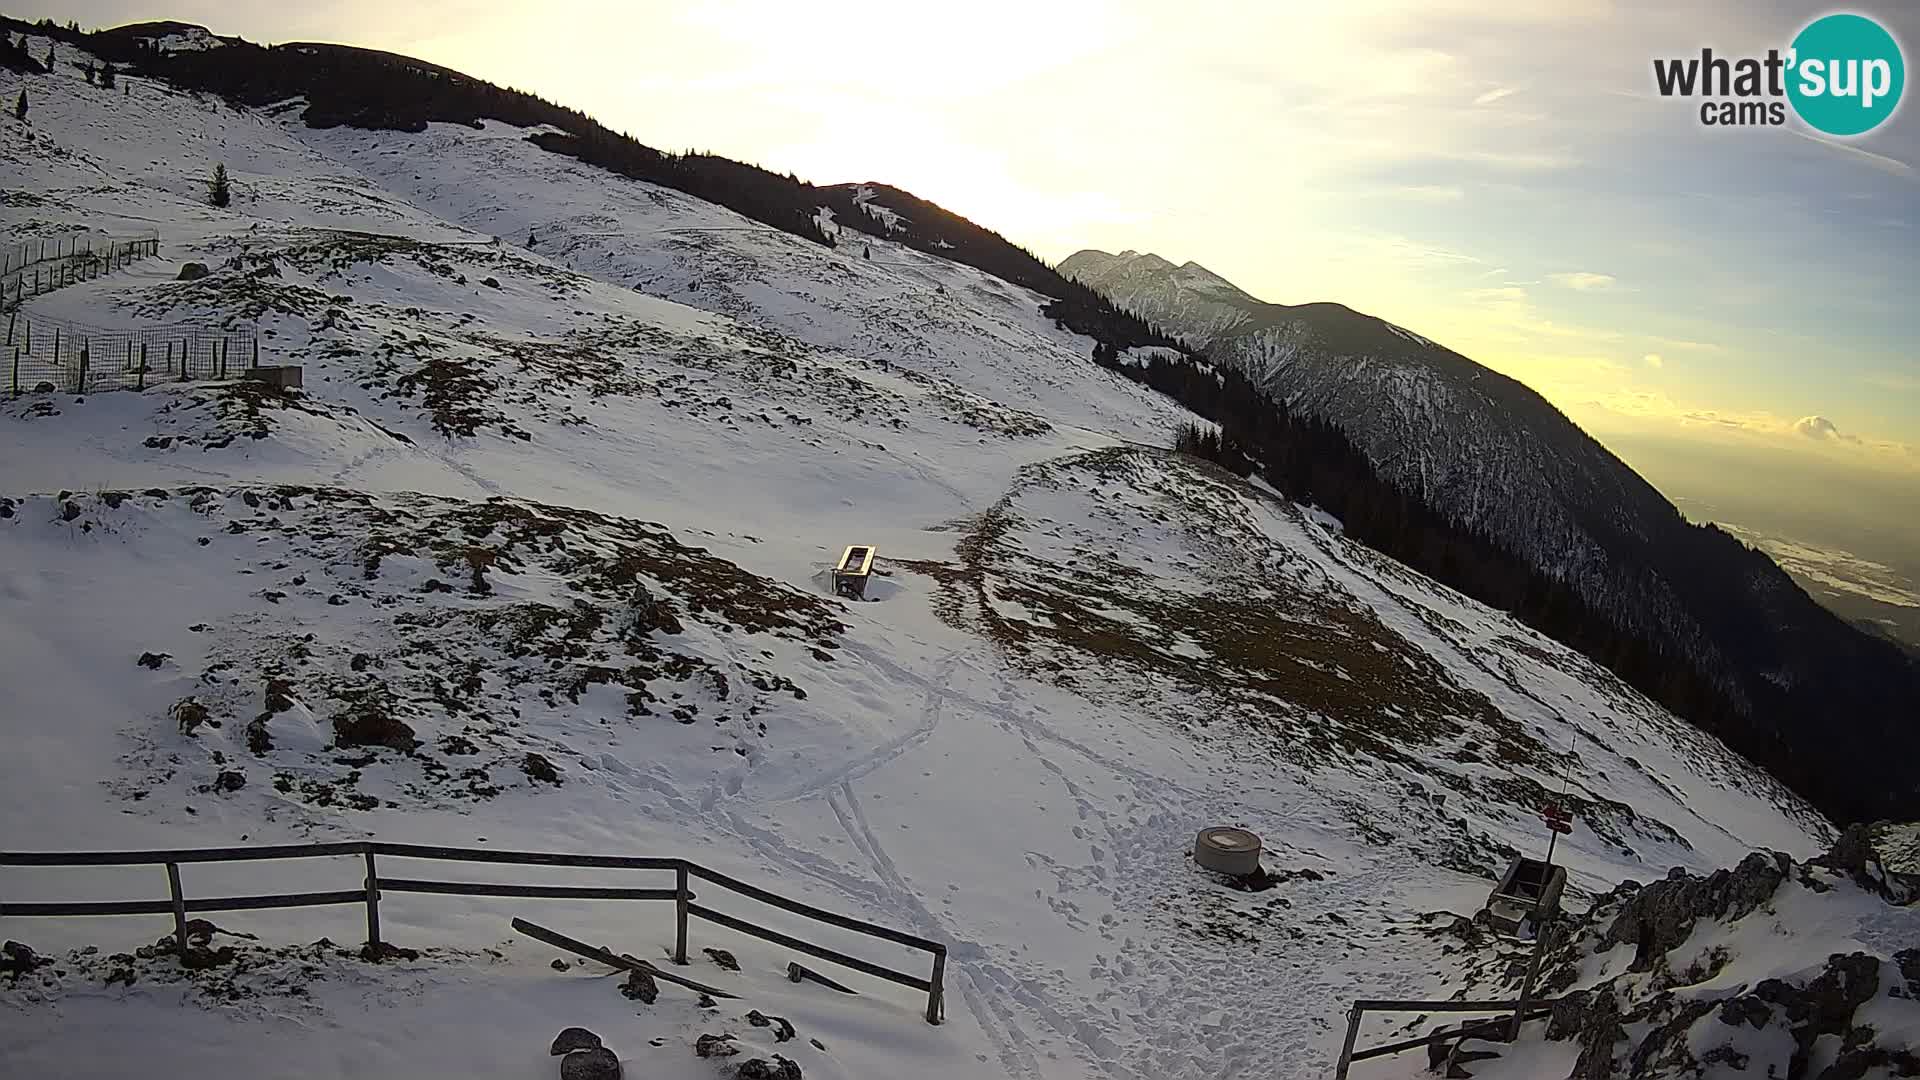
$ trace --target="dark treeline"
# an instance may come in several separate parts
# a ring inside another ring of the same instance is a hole
[[[1839,821],[1871,819],[1912,805],[1914,777],[1903,791],[1862,779],[1893,774],[1861,760],[1859,742],[1825,735],[1829,730],[1883,731],[1886,751],[1912,746],[1919,733],[1901,727],[1901,709],[1910,725],[1920,671],[1892,645],[1858,633],[1806,596],[1770,559],[1713,526],[1681,523],[1683,533],[1665,538],[1683,607],[1704,623],[1711,639],[1747,675],[1734,685],[1702,668],[1700,657],[1662,646],[1623,627],[1564,583],[1544,575],[1495,538],[1462,526],[1378,474],[1364,453],[1335,425],[1291,412],[1236,370],[1169,354],[1123,364],[1112,350],[1095,348],[1095,361],[1169,396],[1219,427],[1218,434],[1193,430],[1179,449],[1199,453],[1237,472],[1243,460],[1290,500],[1321,507],[1341,520],[1346,535],[1573,648],[1696,726],[1713,733]],[[1744,622],[1756,580],[1769,580],[1782,618],[1805,628],[1781,643],[1779,627]]]

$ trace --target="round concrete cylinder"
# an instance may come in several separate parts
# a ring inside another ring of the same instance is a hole
[[[1197,863],[1207,869],[1237,877],[1251,874],[1259,868],[1262,845],[1258,836],[1246,830],[1232,827],[1210,827],[1200,831],[1195,844],[1194,856]]]

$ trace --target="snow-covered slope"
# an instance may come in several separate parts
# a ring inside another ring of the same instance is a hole
[[[1777,565],[1724,532],[1692,525],[1654,488],[1534,391],[1410,330],[1333,303],[1263,304],[1193,262],[1179,267],[1151,254],[1082,251],[1062,262],[1060,270],[1198,347],[1214,362],[1240,371],[1293,414],[1332,423],[1361,451],[1377,475],[1484,548],[1480,556],[1563,585],[1584,607],[1577,619],[1553,601],[1529,606],[1522,615],[1606,661],[1731,742],[1831,813],[1852,819],[1913,814],[1920,805],[1920,782],[1910,770],[1878,765],[1920,750],[1896,703],[1920,692],[1920,666],[1898,649],[1860,633],[1807,596]],[[1863,757],[1875,761],[1862,772],[1849,771]],[[1523,605],[1516,589],[1503,604]]]
[[[1315,1074],[1333,1059],[1344,1001],[1363,994],[1446,995],[1468,978],[1422,930],[1434,910],[1470,911],[1508,855],[1537,845],[1536,804],[1566,785],[1581,826],[1563,850],[1582,896],[1673,865],[1708,871],[1762,845],[1805,855],[1830,838],[1826,822],[1749,764],[1566,649],[1343,538],[1336,521],[1161,447],[1186,413],[1090,362],[1091,346],[1038,315],[1039,298],[976,271],[875,240],[872,260],[797,240],[706,204],[542,153],[513,128],[436,126],[421,135],[305,129],[295,108],[251,114],[143,82],[110,96],[68,72],[30,79],[32,125],[9,121],[0,163],[10,233],[158,228],[164,256],[27,302],[21,319],[122,330],[158,322],[258,326],[266,361],[304,365],[304,394],[237,383],[166,383],[138,392],[30,396],[0,405],[0,818],[9,848],[186,846],[357,837],[519,849],[682,855],[805,900],[949,943],[947,1024],[925,1026],[916,996],[849,973],[861,998],[784,982],[785,951],[704,926],[694,943],[733,949],[745,970],[697,969],[745,998],[710,1010],[669,988],[649,1007],[506,930],[513,913],[651,957],[673,933],[670,915],[628,905],[396,895],[381,904],[386,938],[423,954],[376,970],[311,940],[358,941],[353,910],[232,915],[217,921],[255,934],[226,966],[195,974],[129,949],[164,930],[164,919],[8,920],[4,931],[57,961],[0,987],[0,1072],[35,1074],[550,1076],[547,1040],[569,1023],[595,1028],[639,1076],[714,1077],[697,1036],[727,1032],[816,1076],[1196,1077]],[[1186,853],[1197,828],[1227,821],[1262,832],[1276,888],[1243,893],[1194,868]],[[341,888],[352,867],[322,862],[188,868],[190,893]],[[6,870],[5,899],[152,897],[154,872]],[[876,544],[883,572],[861,604],[832,597],[822,572],[853,542]],[[200,203],[199,180],[221,161],[236,179],[230,210]],[[778,923],[897,966],[911,960],[807,924]],[[746,1010],[791,1018],[799,1037],[782,1042]],[[215,267],[205,279],[172,280],[188,259]]]

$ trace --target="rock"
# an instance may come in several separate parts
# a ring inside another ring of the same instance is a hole
[[[796,1031],[793,1025],[784,1017],[774,1016],[770,1017],[757,1010],[752,1010],[747,1015],[748,1022],[756,1027],[775,1027],[775,1042],[785,1042],[795,1037]]]
[[[0,948],[0,972],[14,977],[31,972],[54,961],[39,957],[31,948],[20,942],[8,939]]]
[[[562,1059],[560,1067],[560,1080],[621,1080],[622,1070],[618,1057],[604,1046],[572,1051]]]
[[[707,1009],[713,1009],[718,1008],[718,1003],[714,998],[705,993],[701,993],[696,1003],[698,1008]]]
[[[1909,948],[1893,954],[1893,960],[1898,966],[1907,984],[1907,993],[1909,997],[1920,998],[1920,948]]]
[[[739,971],[740,967],[736,958],[728,950],[712,948],[706,948],[702,950],[717,966],[730,971]]]
[[[1825,853],[1808,860],[1807,866],[1820,866],[1848,876],[1864,889],[1896,904],[1908,904],[1920,898],[1920,874],[1898,872],[1888,868],[1878,847],[1878,839],[1886,824],[1857,823],[1848,827]]]
[[[739,1049],[732,1034],[703,1034],[695,1041],[695,1054],[702,1058],[728,1057],[738,1053]]]
[[[1771,898],[1793,866],[1784,853],[1752,852],[1734,870],[1719,870],[1705,877],[1696,877],[1677,867],[1665,879],[1629,893],[1599,944],[1602,951],[1620,944],[1634,944],[1636,952],[1629,971],[1648,972],[1667,952],[1687,940],[1697,919],[1710,918],[1730,921],[1746,916]]]
[[[182,281],[188,281],[201,279],[209,275],[210,271],[206,264],[197,262],[186,262],[180,269],[175,280]]]
[[[203,945],[195,945],[189,944],[188,948],[181,952],[179,956],[182,966],[190,970],[205,970],[224,965],[233,961],[236,953],[232,947],[224,946],[217,949],[211,949]]]
[[[827,1048],[823,1042],[817,1038],[810,1038],[809,1041],[813,1047],[823,1052],[827,1052]]]
[[[136,662],[141,666],[153,670],[158,670],[170,657],[170,653],[143,652]]]
[[[782,1056],[776,1055],[770,1059],[760,1058],[748,1060],[740,1065],[735,1075],[738,1080],[802,1080],[802,1072],[796,1063]]]
[[[245,777],[241,772],[230,770],[222,770],[217,776],[213,785],[215,791],[228,793],[240,790],[245,786]]]
[[[1746,1024],[1757,1030],[1765,1027],[1772,1016],[1772,1010],[1766,1002],[1754,996],[1744,996],[1723,1001],[1719,1013],[1719,1018],[1722,1023],[1735,1027]]]
[[[387,942],[380,942],[376,947],[373,943],[364,944],[358,954],[362,960],[377,963],[392,959],[398,959],[410,961],[418,959],[419,954],[417,950],[399,947]]]
[[[1588,998],[1588,1006],[1580,1018],[1577,1039],[1581,1049],[1568,1080],[1608,1080],[1614,1075],[1613,1048],[1628,1037],[1622,1020],[1618,1001],[1610,984],[1593,991]]]
[[[622,995],[630,1000],[638,1000],[645,1004],[652,1004],[657,999],[659,991],[656,981],[646,971],[632,970],[620,988]]]
[[[522,770],[531,780],[558,785],[562,782],[559,772],[549,759],[542,755],[534,752],[528,752],[523,759]]]
[[[667,602],[657,599],[641,584],[636,583],[628,600],[626,610],[621,621],[621,633],[626,636],[644,635],[656,631],[672,634],[683,633],[683,626]],[[725,699],[724,691],[720,696]]]
[[[601,1038],[589,1030],[581,1027],[566,1027],[556,1036],[550,1046],[550,1056],[559,1056],[575,1050],[598,1048],[602,1046]]]
[[[490,276],[483,279],[481,284],[487,287],[497,289],[501,288],[500,284],[496,278]]]
[[[571,966],[567,960],[560,958],[555,958],[551,963],[552,970],[563,972],[570,970]]]

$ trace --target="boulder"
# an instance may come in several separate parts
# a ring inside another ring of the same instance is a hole
[[[1677,868],[1665,879],[1635,890],[1615,890],[1627,896],[1599,944],[1602,951],[1623,944],[1633,944],[1637,952],[1629,970],[1636,972],[1650,971],[1658,960],[1687,939],[1698,919],[1709,918],[1731,921],[1747,915],[1770,899],[1792,869],[1790,857],[1778,852],[1752,852],[1733,870],[1720,869],[1705,877],[1697,877]]]
[[[638,1000],[645,1004],[652,1004],[657,999],[659,992],[656,981],[646,971],[632,970],[620,988],[622,995],[630,1000]]]
[[[51,959],[41,958],[29,947],[17,941],[7,940],[0,948],[0,972],[14,976],[30,973],[38,968],[53,962]]]
[[[742,1063],[735,1074],[738,1080],[802,1080],[802,1073],[797,1063],[776,1054],[772,1059],[760,1058],[752,1059]]]
[[[580,1027],[566,1027],[553,1040],[550,1049],[550,1056],[559,1056],[577,1050],[598,1048],[603,1045],[599,1036],[587,1029]]]
[[[622,1070],[618,1056],[604,1047],[595,1047],[570,1052],[562,1060],[560,1066],[560,1080],[621,1080]]]
[[[183,264],[176,278],[180,281],[189,281],[207,277],[211,272],[206,264],[197,262],[188,262]]]
[[[731,1034],[702,1034],[697,1038],[694,1049],[697,1056],[704,1058],[726,1057],[738,1054],[739,1048]]]
[[[713,948],[706,948],[702,950],[717,966],[730,971],[739,971],[740,967],[736,958],[728,950]]]

